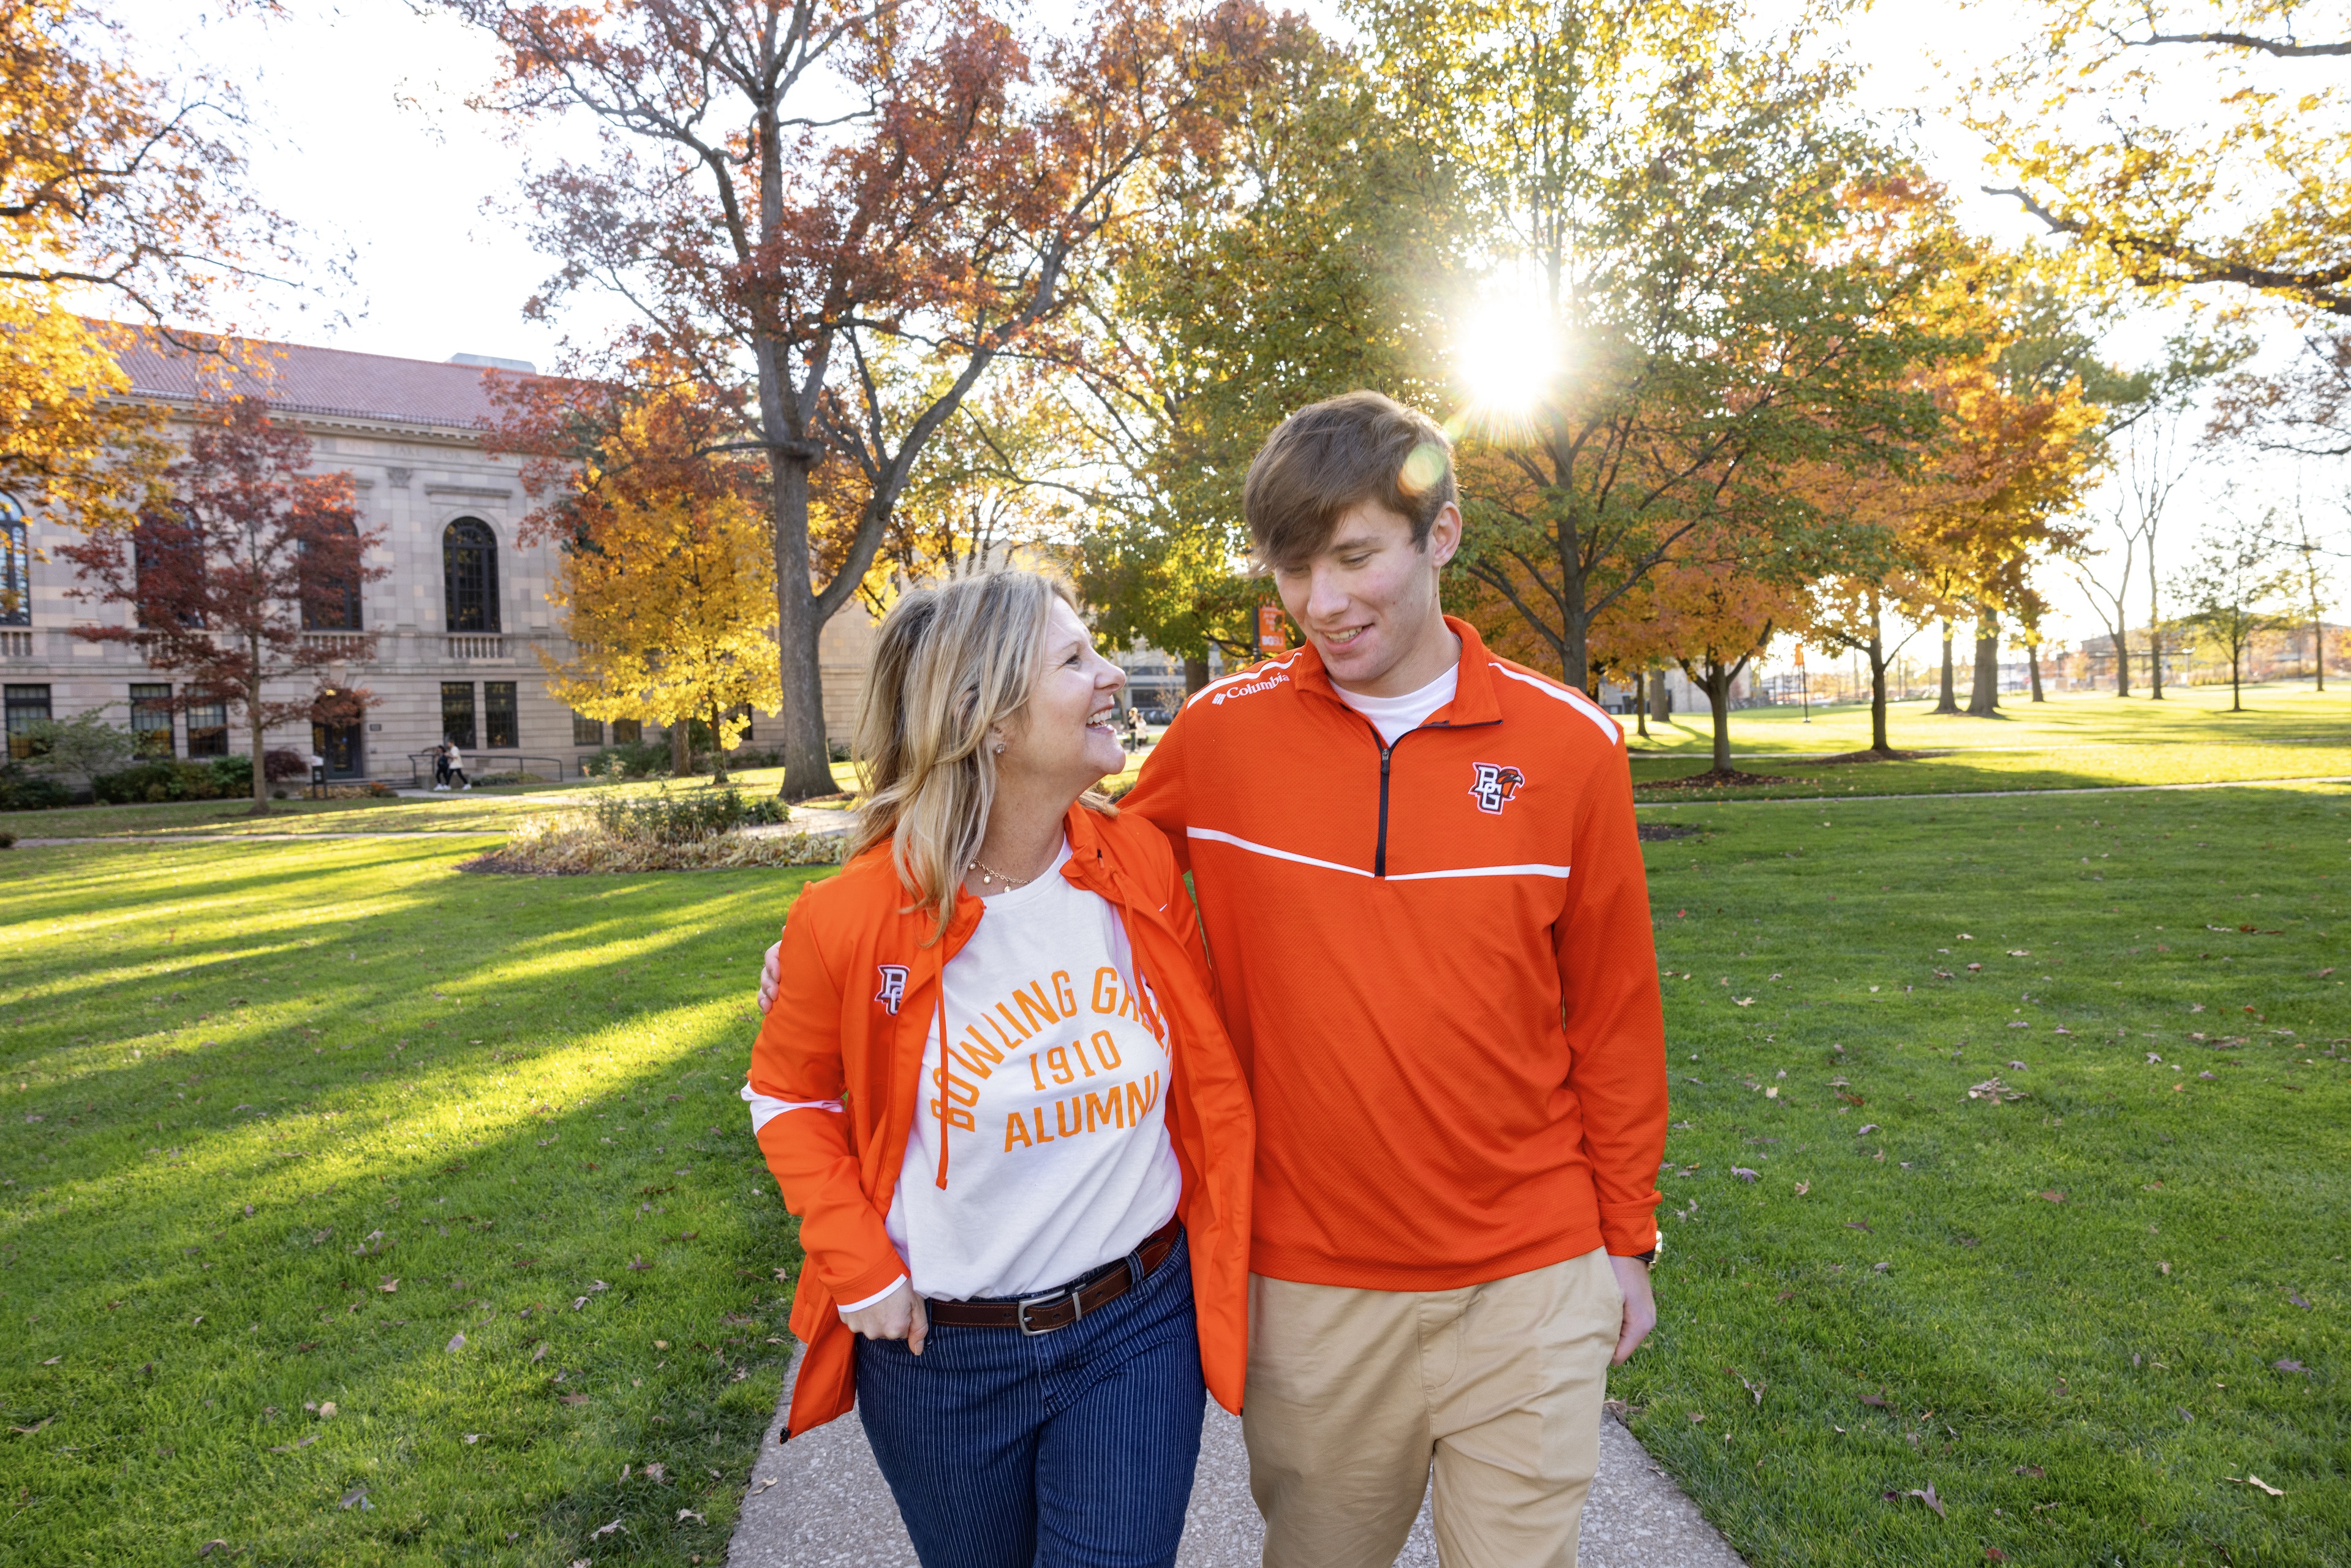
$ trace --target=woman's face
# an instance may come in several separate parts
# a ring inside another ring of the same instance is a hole
[[[1095,651],[1091,633],[1066,602],[1056,598],[1045,632],[1041,669],[1029,700],[1004,737],[1005,749],[997,758],[999,779],[1011,787],[1048,789],[1071,800],[1101,779],[1123,768],[1124,756],[1113,727],[1117,714],[1114,697],[1125,683],[1125,674]]]

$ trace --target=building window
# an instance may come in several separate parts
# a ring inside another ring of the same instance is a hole
[[[601,747],[604,742],[603,727],[601,721],[575,712],[572,716],[573,744],[577,747]]]
[[[35,725],[51,718],[50,686],[47,685],[7,685],[5,689],[5,718],[9,760],[23,760],[34,755],[32,737],[26,732]]]
[[[444,580],[446,630],[452,632],[495,632],[500,631],[496,538],[486,523],[469,517],[451,523],[444,532]]]
[[[186,712],[188,754],[190,758],[225,756],[229,754],[225,704],[215,702],[189,702]]]
[[[468,750],[475,748],[475,690],[472,683],[461,682],[441,684],[441,719],[443,738]]]
[[[172,690],[170,684],[132,684],[130,688],[131,728],[139,755],[168,757],[174,753]]]
[[[30,626],[31,621],[29,607],[29,546],[27,527],[22,508],[12,497],[0,494],[0,626]]]
[[[484,685],[485,707],[485,746],[492,749],[512,749],[518,747],[517,684],[513,682],[486,682]]]
[[[301,608],[305,631],[358,631],[362,629],[360,584],[354,573],[360,564],[356,522],[345,519],[328,524],[335,533],[350,538],[354,543],[331,549],[316,549],[307,538],[300,546]],[[314,567],[314,555],[319,558]]]
[[[611,724],[611,741],[613,745],[638,744],[642,742],[642,721],[631,718],[614,720]]]

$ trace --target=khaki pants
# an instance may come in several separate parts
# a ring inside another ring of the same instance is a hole
[[[1581,1511],[1595,1471],[1606,1370],[1619,1333],[1624,1301],[1604,1249],[1539,1270],[1458,1290],[1406,1293],[1305,1284],[1251,1275],[1250,1360],[1243,1420],[1254,1496],[1267,1521],[1264,1568],[1390,1568],[1408,1535],[1433,1465],[1436,1542],[1446,1568],[1575,1568]]]

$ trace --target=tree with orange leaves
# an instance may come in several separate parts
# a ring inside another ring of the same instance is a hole
[[[611,367],[648,359],[684,365],[732,417],[719,448],[751,453],[763,464],[761,507],[772,531],[788,796],[831,792],[817,649],[822,625],[853,599],[925,447],[998,358],[1050,334],[1099,240],[1149,208],[1155,160],[1218,141],[1217,100],[1230,78],[1252,71],[1268,18],[1253,0],[1111,0],[1091,11],[1079,37],[1033,45],[976,0],[921,7],[862,0],[618,0],[592,8],[534,0],[437,0],[494,37],[504,52],[502,79],[481,104],[521,120],[582,112],[605,131],[603,160],[543,169],[525,187],[538,241],[561,266],[533,310],[546,312],[585,287],[605,289],[633,313]],[[816,476],[829,456],[841,458],[864,498],[829,576],[810,537]],[[893,350],[925,356],[938,375],[930,395],[898,402],[882,394],[875,360]]]

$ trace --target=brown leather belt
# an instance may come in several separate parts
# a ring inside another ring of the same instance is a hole
[[[1173,1218],[1145,1239],[1129,1256],[1093,1270],[1058,1289],[1016,1301],[985,1302],[925,1301],[925,1310],[929,1322],[960,1326],[1014,1328],[1035,1336],[1071,1325],[1134,1289],[1168,1259],[1183,1231],[1180,1219]]]

